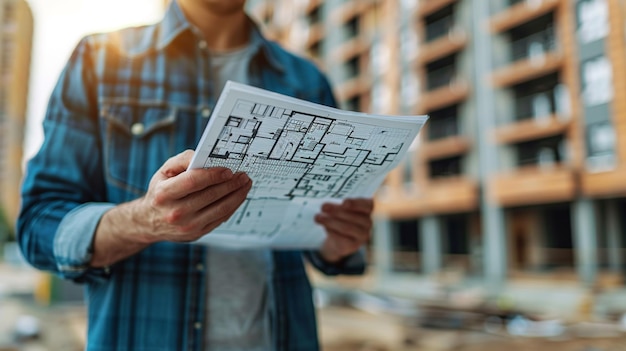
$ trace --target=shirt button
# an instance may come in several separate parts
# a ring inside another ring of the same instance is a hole
[[[207,44],[206,41],[202,40],[200,42],[199,40],[198,46],[201,50],[205,50],[207,48]]]
[[[131,126],[131,133],[134,135],[139,135],[143,133],[144,129],[144,125],[141,123],[136,123]]]
[[[209,118],[211,114],[211,110],[208,108],[203,108],[201,112],[202,117],[207,118]]]
[[[198,322],[194,323],[194,327],[197,331],[198,330],[202,328],[202,323]]]
[[[196,266],[196,270],[199,271],[203,271],[204,269],[204,265],[200,263],[199,262]]]

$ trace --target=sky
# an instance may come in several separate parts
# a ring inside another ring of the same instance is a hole
[[[27,0],[33,13],[34,21],[34,32],[29,95],[27,117],[26,136],[24,154],[25,159],[31,158],[43,142],[43,133],[41,124],[49,97],[58,77],[73,49],[81,38],[90,33],[113,30],[124,27],[138,25],[158,21],[163,13],[163,0]]]

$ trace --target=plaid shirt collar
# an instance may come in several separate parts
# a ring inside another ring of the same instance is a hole
[[[185,32],[190,31],[197,37],[201,37],[200,31],[192,24],[188,21],[179,5],[177,0],[172,0],[162,20],[154,25],[154,30],[156,39],[156,43],[152,42],[145,42],[141,44],[125,50],[129,56],[139,55],[155,47],[158,51],[167,49],[173,43]],[[279,72],[284,72],[284,67],[278,58],[274,48],[275,44],[266,39],[261,33],[259,26],[248,16],[249,21],[251,25],[251,42],[261,52],[271,68]]]

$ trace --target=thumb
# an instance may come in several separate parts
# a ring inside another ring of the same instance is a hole
[[[163,164],[159,170],[155,175],[155,178],[159,178],[159,180],[163,180],[174,177],[185,171],[188,167],[191,161],[194,154],[194,150],[186,150],[170,158]]]

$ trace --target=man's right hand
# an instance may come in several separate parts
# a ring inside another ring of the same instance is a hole
[[[252,185],[252,181],[244,173],[234,174],[229,170],[222,167],[186,170],[193,156],[193,151],[188,150],[169,159],[152,177],[147,192],[143,197],[127,203],[120,204],[104,214],[96,230],[93,245],[93,253],[90,264],[94,267],[107,266],[124,259],[140,251],[151,244],[162,241],[183,242],[193,241],[210,232],[230,217],[244,201]]]
[[[157,172],[151,179],[148,190],[145,196],[135,203],[136,218],[146,230],[145,236],[146,244],[161,241],[187,242],[193,241],[210,232],[230,217],[244,201],[252,185],[250,178],[244,173],[233,174],[229,169],[220,167],[205,169],[198,169],[186,170],[193,156],[193,151],[188,150],[169,159]]]

